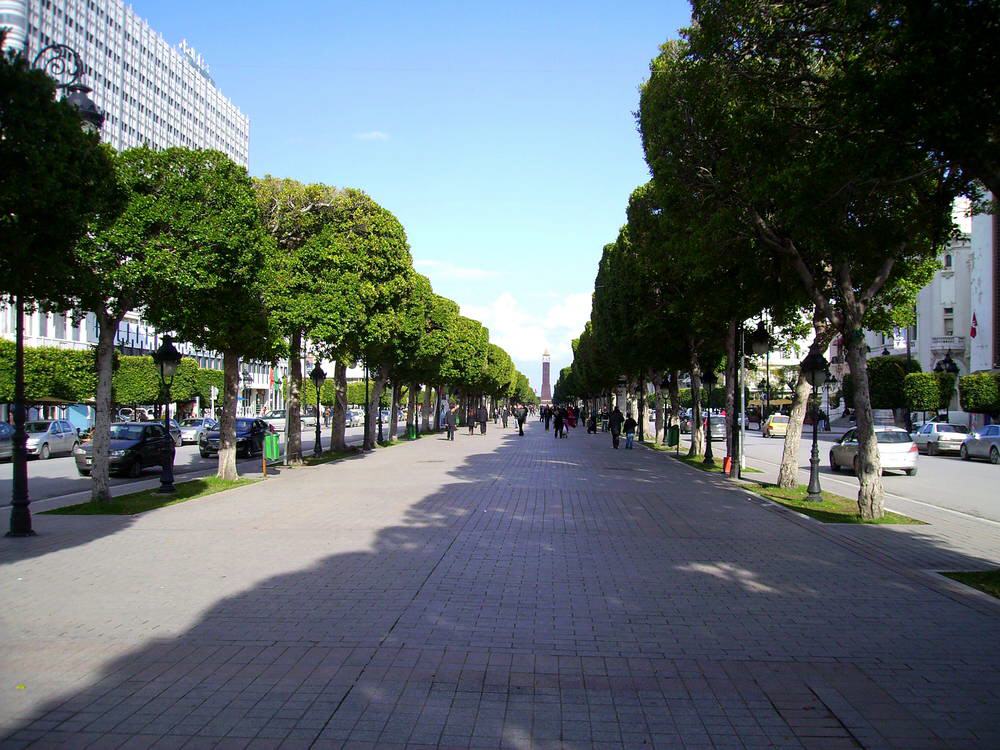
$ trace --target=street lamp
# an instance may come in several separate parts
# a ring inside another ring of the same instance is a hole
[[[946,373],[957,376],[960,371],[958,366],[951,357],[951,349],[946,352],[945,358],[937,363],[934,368],[935,373]],[[954,387],[953,385],[946,407],[946,421],[950,421],[950,406],[951,398],[953,394]]]
[[[174,443],[170,433],[169,410],[171,388],[182,354],[174,347],[171,335],[165,335],[162,344],[153,354],[153,361],[157,367],[165,398],[164,407],[164,427],[167,435],[170,439],[170,445],[168,453],[164,455],[161,477],[161,485],[157,492],[168,494],[175,491],[173,480],[173,465],[175,453]]]
[[[309,375],[310,379],[314,385],[316,393],[316,407],[317,417],[315,427],[315,436],[314,455],[318,457],[322,454],[321,435],[320,421],[319,416],[320,410],[319,406],[320,402],[321,389],[326,379],[326,373],[322,368],[318,359]]]
[[[364,367],[365,397],[364,412],[363,451],[370,451],[369,443],[370,433],[370,423],[369,418],[370,414],[369,377],[369,372],[367,364],[365,362]]]
[[[819,477],[818,418],[818,412],[815,408],[816,395],[818,386],[826,383],[829,376],[828,369],[828,363],[820,351],[816,348],[812,348],[800,366],[802,373],[806,380],[812,387],[812,400],[814,405],[812,446],[810,458],[810,477],[807,492],[807,500],[818,502],[822,500],[822,492]]]
[[[29,508],[29,502],[25,422],[26,418],[24,368],[24,299],[19,293],[14,300],[16,318],[15,327],[14,428],[12,451],[12,488],[10,525],[7,537],[27,537],[35,535]],[[87,95],[92,90],[80,83],[85,67],[79,54],[68,45],[54,44],[42,48],[33,60],[32,67],[41,70],[55,80],[56,88],[69,92],[66,102],[75,108],[80,119],[81,128],[87,133],[99,133],[104,121],[104,114]]]
[[[826,396],[826,404],[827,414],[829,415],[831,407],[830,396],[830,390],[831,386],[838,384],[838,380],[833,374],[828,372],[824,385]]]
[[[714,465],[714,457],[712,449],[711,420],[712,389],[717,382],[717,377],[711,370],[702,376],[702,383],[709,386],[708,404],[705,422],[705,437],[706,443],[703,464]]]
[[[758,324],[757,328],[751,336],[751,348],[755,355],[759,356],[764,355],[765,359],[764,398],[762,405],[760,424],[763,430],[763,423],[768,411],[770,390],[769,385],[769,353],[771,342],[771,338],[767,330],[764,320],[762,319]]]

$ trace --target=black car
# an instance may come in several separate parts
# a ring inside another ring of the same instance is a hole
[[[161,423],[118,422],[110,425],[109,472],[138,478],[145,467],[153,466],[160,467],[174,446],[172,438]],[[77,448],[73,453],[78,472],[84,476],[90,476],[93,465],[93,442]]]
[[[237,456],[244,456],[248,457],[261,454],[263,450],[264,438],[272,429],[260,418],[237,418],[235,424]],[[218,428],[206,432],[202,432],[199,441],[199,452],[202,458],[207,458],[219,453],[220,433]]]

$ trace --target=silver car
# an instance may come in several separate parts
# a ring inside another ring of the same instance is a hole
[[[0,458],[12,458],[13,450],[12,451],[14,430],[13,426],[5,422],[0,422]]]
[[[182,444],[192,443],[196,444],[199,442],[201,434],[206,431],[218,429],[218,424],[214,419],[208,418],[189,418],[184,420],[180,424],[180,431]]]
[[[52,454],[72,454],[79,443],[79,437],[77,432],[67,420],[37,420],[27,422],[24,429],[27,434],[26,448],[28,456],[36,456],[42,460],[48,459]]]
[[[1000,464],[1000,424],[993,424],[984,426],[966,437],[960,448],[960,455],[963,460],[969,460],[973,458],[988,458],[992,464],[996,465]]]
[[[963,425],[940,422],[927,422],[911,435],[919,451],[926,451],[928,455],[935,455],[945,452],[951,452],[958,453],[962,444],[969,432],[967,427]]]
[[[270,412],[267,414],[260,417],[268,426],[272,428],[274,432],[281,433],[285,433],[287,417],[285,410],[276,410]]]
[[[883,470],[902,470],[909,476],[916,476],[918,451],[917,446],[906,431],[900,428],[878,425],[874,427],[880,463]],[[859,444],[857,436],[857,428],[852,428],[836,443],[831,448],[829,456],[831,468],[835,471],[845,468],[851,468],[857,475],[859,468],[857,457]]]

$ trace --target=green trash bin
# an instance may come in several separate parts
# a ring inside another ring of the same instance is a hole
[[[680,427],[677,425],[671,425],[668,430],[667,446],[678,446],[680,438]]]
[[[407,429],[408,439],[412,440],[416,439],[417,434],[415,425],[409,425]]]
[[[265,458],[268,460],[276,460],[280,459],[280,439],[278,434],[267,434],[264,439],[264,448]]]

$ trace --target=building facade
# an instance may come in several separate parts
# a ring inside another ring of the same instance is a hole
[[[84,65],[83,82],[93,88],[92,99],[106,114],[100,138],[117,150],[141,146],[153,148],[183,147],[219,150],[244,167],[248,166],[249,140],[249,118],[216,87],[205,61],[185,42],[172,46],[121,0],[0,0],[0,27],[6,27],[5,49],[17,49],[31,61],[48,45],[65,44],[78,51]],[[24,315],[25,346],[89,347],[97,343],[97,325],[95,315],[36,311]],[[283,407],[287,362],[273,369],[268,363],[248,362],[241,365],[239,412],[245,416]],[[119,326],[115,343],[122,354],[150,354],[160,343],[159,333],[132,311]],[[198,349],[189,344],[176,343],[179,350],[205,368],[222,369],[221,353]],[[15,338],[15,311],[0,303],[0,337]],[[47,416],[64,417],[77,414],[66,407],[46,407]],[[0,417],[7,418],[6,405],[0,405]]]
[[[1000,241],[1000,216],[993,214],[976,214],[972,220],[971,255],[973,272],[971,282],[971,315],[975,318],[969,321],[970,351],[970,366],[973,371],[1000,369]]]

